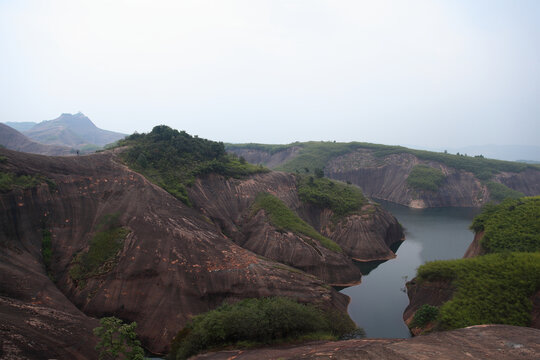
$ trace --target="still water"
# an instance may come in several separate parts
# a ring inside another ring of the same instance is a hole
[[[461,258],[472,241],[474,235],[468,228],[473,218],[480,210],[468,208],[450,208],[412,209],[402,206],[382,201],[378,201],[383,207],[394,215],[405,229],[406,239],[396,251],[397,258],[381,263],[371,263],[361,265],[363,275],[362,284],[344,289],[340,291],[352,298],[349,307],[349,314],[359,327],[363,328],[366,332],[367,337],[398,338],[410,337],[410,333],[402,318],[403,313],[408,304],[408,298],[405,292],[405,283],[413,278],[418,267],[427,261],[453,259]]]

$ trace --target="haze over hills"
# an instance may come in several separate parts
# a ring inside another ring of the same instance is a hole
[[[76,114],[64,113],[59,117],[53,120],[44,121],[36,124],[29,128],[32,122],[18,123],[10,122],[11,126],[18,129],[21,129],[23,134],[35,141],[44,144],[65,146],[83,150],[88,149],[94,149],[112,143],[125,137],[126,134],[100,129],[86,116],[80,112]]]
[[[37,122],[4,122],[4,124],[9,126],[14,129],[20,132],[23,132],[28,131],[34,126],[38,124]]]
[[[46,155],[70,155],[75,154],[75,150],[68,147],[57,145],[47,145],[36,142],[30,139],[18,131],[7,125],[0,123],[0,145],[8,149],[18,151]]]

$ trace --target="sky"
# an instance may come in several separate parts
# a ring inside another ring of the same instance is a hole
[[[416,1],[306,0],[192,0],[106,0],[0,0],[0,121],[38,121],[54,119],[62,113],[83,112],[100,128],[127,133],[150,131],[153,126],[161,124],[214,140],[229,142],[285,143],[314,140],[356,141],[438,148],[490,144],[540,145],[540,0],[420,0]]]

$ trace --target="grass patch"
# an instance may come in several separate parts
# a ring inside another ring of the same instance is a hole
[[[186,187],[192,183],[197,176],[213,173],[238,178],[257,173],[270,171],[260,166],[252,165],[237,157],[226,153],[223,143],[191,136],[184,131],[179,132],[166,126],[156,126],[149,134],[134,134],[118,142],[117,146],[129,146],[122,154],[123,159],[132,169],[136,170],[186,204],[190,205]]]
[[[321,208],[328,208],[332,210],[337,217],[342,217],[354,213],[359,212],[363,204],[365,204],[366,200],[362,192],[358,187],[325,178],[319,178],[311,176],[299,176],[298,181],[298,193],[301,200],[308,203],[315,205]]]
[[[406,180],[407,184],[412,188],[418,190],[437,191],[443,182],[446,177],[441,170],[426,165],[420,164],[413,167]]]
[[[73,259],[71,268],[69,272],[70,277],[76,282],[87,279],[87,278],[104,274],[110,271],[115,264],[115,259],[118,253],[121,249],[123,245],[123,241],[129,233],[127,229],[120,226],[117,214],[105,216],[98,227],[98,231],[94,235],[90,242],[88,251],[77,254]]]
[[[41,250],[42,256],[46,271],[49,277],[52,277],[51,269],[52,247],[52,235],[50,231],[46,229],[45,229],[43,230],[42,231],[42,245]]]
[[[470,228],[476,232],[484,231],[484,235],[481,241],[482,247],[489,253],[510,251],[533,252],[540,251],[540,196],[533,197],[525,197],[518,199],[508,199],[497,205],[489,204],[485,206],[480,214],[475,217]]]
[[[336,312],[325,312],[312,305],[300,304],[293,300],[281,297],[246,299],[234,304],[224,304],[214,310],[194,317],[190,323],[176,335],[172,343],[169,359],[185,359],[202,351],[230,346],[239,347],[252,347],[261,345],[288,342],[314,340],[337,340],[340,336],[354,331],[356,327],[347,315]]]
[[[500,202],[508,198],[516,199],[524,196],[524,194],[518,191],[509,188],[503,184],[491,181],[487,181],[486,185],[490,194],[491,200],[496,202]]]
[[[35,187],[44,181],[44,179],[42,176],[22,175],[18,175],[13,173],[7,172],[0,172],[0,192],[6,192],[17,189],[27,189]]]
[[[452,280],[455,291],[452,299],[441,306],[436,321],[436,327],[440,329],[453,329],[482,324],[504,324],[520,326],[530,326],[532,304],[530,298],[540,287],[540,253],[501,253],[488,255],[467,259],[429,262],[419,267],[417,276],[418,282],[445,279]]]
[[[325,237],[319,233],[310,225],[304,221],[295,213],[290,209],[278,198],[268,193],[261,193],[256,198],[252,206],[252,214],[256,214],[261,209],[265,211],[271,222],[277,229],[284,231],[290,231],[297,234],[305,235],[320,242],[323,247],[335,252],[342,252],[341,247],[333,241]]]

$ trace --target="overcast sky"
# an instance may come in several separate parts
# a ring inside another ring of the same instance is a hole
[[[128,133],[149,131],[154,125],[163,124],[207,138],[228,142],[284,143],[311,140],[363,141],[436,147],[451,147],[479,144],[540,144],[540,1],[513,0],[409,1],[270,0],[160,1],[0,0],[0,121],[41,121],[55,118],[64,112],[83,112],[102,128]]]

